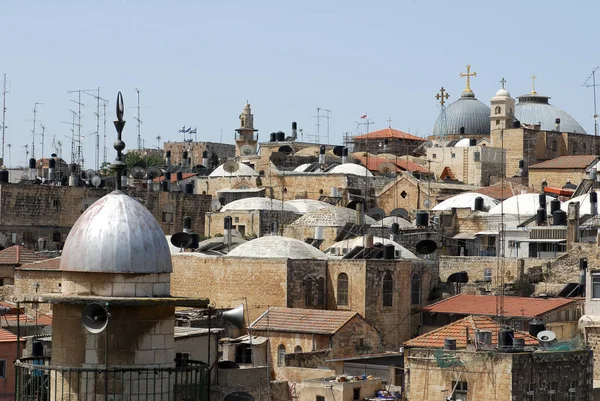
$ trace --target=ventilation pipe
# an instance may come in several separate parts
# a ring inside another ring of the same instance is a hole
[[[50,181],[54,181],[55,177],[55,174],[56,160],[51,158],[48,163],[48,180]]]
[[[164,179],[162,182],[162,188],[164,192],[169,192],[170,190],[171,173],[169,171],[165,171],[164,175]]]
[[[181,165],[183,168],[187,168],[188,166],[188,151],[186,150],[184,150],[182,156],[182,160]]]
[[[190,234],[192,230],[192,218],[189,216],[185,216],[183,222],[183,232]]]
[[[279,226],[278,221],[272,221],[270,225],[270,231],[271,235],[275,235],[274,236],[278,235],[279,231]]]
[[[361,226],[364,224],[363,205],[362,203],[357,203],[356,206],[356,224],[357,226]]]
[[[561,122],[560,118],[556,118],[555,121],[555,131],[560,132],[560,128]]]
[[[176,174],[176,180],[179,182],[183,180],[183,172],[181,171],[177,171]]]
[[[296,140],[297,138],[297,124],[296,122],[292,122],[292,131],[291,136],[292,134],[292,140]]]
[[[586,280],[587,274],[588,262],[587,258],[580,258],[579,262],[580,270],[580,284],[583,290],[584,292],[585,290]],[[585,297],[585,292],[581,295]]]
[[[232,217],[230,216],[225,216],[224,221],[224,243],[228,246],[232,245],[231,244],[232,234]]]
[[[166,152],[165,159],[165,163],[168,168],[171,164],[171,151],[169,150],[167,151]]]
[[[546,210],[547,208],[547,202],[546,195],[542,193],[540,193],[539,196],[539,208]]]
[[[348,148],[346,147],[345,146],[342,150],[342,160],[341,158],[342,164],[348,163]]]
[[[597,192],[594,190],[593,189],[591,193],[590,191],[590,215],[594,216],[598,214],[597,203],[598,199]]]
[[[325,163],[325,152],[326,148],[323,144],[320,148],[319,153],[319,164],[324,165]]]
[[[209,166],[208,163],[208,151],[206,150],[205,149],[202,153],[202,165],[206,168],[210,167]]]
[[[37,177],[36,170],[36,159],[34,158],[30,158],[29,161],[29,179],[33,181],[36,180],[36,175]]]
[[[593,166],[590,170],[590,180],[595,181],[597,180],[597,166]]]

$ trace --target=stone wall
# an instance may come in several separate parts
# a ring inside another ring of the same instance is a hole
[[[181,163],[184,149],[188,151],[188,158],[192,158],[192,166],[202,164],[202,154],[204,150],[208,150],[209,161],[213,152],[216,153],[221,162],[234,157],[235,155],[235,145],[221,143],[205,142],[165,142],[163,145],[164,152],[171,151],[171,164],[177,165]]]
[[[325,350],[310,351],[306,351],[299,353],[290,353],[286,354],[285,359],[285,365],[288,367],[313,368],[313,369],[321,367],[326,365],[327,360],[331,359],[331,349],[323,349]]]
[[[270,397],[270,376],[267,368],[261,367],[257,368],[231,369],[218,369],[218,378],[216,387],[218,391],[213,392],[211,399],[224,400],[227,394],[236,391],[241,391],[249,393],[255,400],[268,400]]]
[[[423,208],[423,203],[426,199],[430,199],[434,203],[430,206],[435,206],[435,196],[428,196],[429,192],[426,183],[422,183],[413,178],[409,179],[403,175],[399,175],[394,182],[388,184],[377,193],[377,198],[378,206],[384,210],[388,215],[394,209],[399,208],[403,208],[412,213],[417,210]]]
[[[529,170],[529,179],[530,187],[536,190],[540,190],[542,182],[546,181],[548,186],[562,188],[567,182],[571,182],[572,184],[577,185],[585,178],[589,178],[588,174],[586,174],[585,169],[558,169],[536,168]]]
[[[218,234],[223,234],[224,226],[224,218],[231,215],[233,229],[240,231],[243,235],[260,237],[265,235],[270,234],[270,226],[272,222],[277,221],[279,225],[279,232],[283,232],[284,228],[299,217],[300,215],[294,212],[277,210],[237,210],[231,211],[212,213],[207,213],[206,218],[205,235],[213,237]]]
[[[492,284],[495,288],[498,284],[498,266],[500,259],[497,257],[471,256],[439,256],[439,277],[442,282],[446,282],[449,276],[453,273],[464,271],[468,272],[470,284],[477,281],[484,281],[484,273],[486,269],[491,269]],[[524,272],[526,273],[532,268],[538,267],[545,263],[551,262],[551,259],[531,259],[503,258],[505,277],[505,281],[510,282],[519,279],[519,263],[524,263]]]
[[[14,297],[20,298],[25,294],[40,293],[44,294],[59,293],[61,292],[62,282],[62,276],[60,270],[38,269],[26,269],[16,268],[15,273]],[[51,311],[51,305],[43,303],[38,306],[40,312],[46,313]],[[31,305],[24,305],[27,307]]]

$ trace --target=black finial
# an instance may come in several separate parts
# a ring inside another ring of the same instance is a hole
[[[116,108],[117,120],[114,121],[114,124],[117,131],[118,137],[113,146],[117,152],[117,157],[114,163],[111,164],[111,168],[115,170],[116,174],[116,190],[122,190],[121,180],[122,172],[125,167],[125,165],[122,160],[122,152],[125,148],[125,144],[122,140],[122,132],[126,122],[123,119],[124,110],[124,106],[123,97],[119,90],[117,97]]]

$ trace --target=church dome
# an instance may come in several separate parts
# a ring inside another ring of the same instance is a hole
[[[461,134],[461,127],[464,127],[464,134],[469,135],[490,135],[490,115],[491,111],[489,107],[475,98],[474,92],[464,91],[460,98],[446,107],[446,123],[448,135],[457,135]],[[441,115],[439,115],[433,129],[433,135],[440,135],[441,125]]]
[[[300,240],[288,237],[276,236],[263,236],[244,243],[238,246],[227,254],[227,257],[265,258],[307,259],[329,259],[326,255],[318,249],[311,245]]]
[[[327,172],[337,174],[349,174],[362,176],[373,177],[373,174],[363,166],[353,163],[344,163],[336,166]]]
[[[77,219],[67,238],[61,255],[60,270],[67,271],[103,273],[130,273],[134,274],[171,273],[172,267],[170,249],[163,231],[154,217],[140,202],[117,190],[103,197],[94,203]]]
[[[508,98],[510,97],[510,93],[506,90],[507,89],[501,88],[495,95],[493,99],[491,100],[495,100],[497,98]]]
[[[243,163],[239,163],[239,167],[238,170],[232,173],[226,172],[222,164],[218,167],[212,172],[208,176],[209,178],[222,177],[241,177],[258,176],[259,174],[252,168]]]
[[[515,105],[515,116],[521,123],[530,124],[541,124],[541,130],[547,131],[551,131],[555,129],[555,119],[560,118],[560,132],[580,133],[585,134],[586,132],[578,122],[566,112],[555,106],[549,104],[550,97],[536,94],[528,94],[518,97],[519,102]]]

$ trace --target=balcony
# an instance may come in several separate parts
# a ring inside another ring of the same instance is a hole
[[[21,358],[15,362],[16,378],[16,401],[33,401],[88,401],[140,401],[144,400],[179,401],[208,401],[208,366],[202,362],[184,359],[176,360],[174,368],[113,367],[101,368],[68,367],[50,365],[50,359],[42,357]]]

